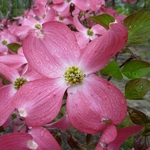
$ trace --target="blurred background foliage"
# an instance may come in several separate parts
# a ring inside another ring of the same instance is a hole
[[[0,0],[0,20],[1,20],[5,18],[10,18],[24,14],[23,13],[23,11],[29,8],[31,8],[32,3],[33,5],[33,0]],[[137,10],[144,8],[150,8],[150,0],[137,0],[137,2],[135,4],[123,3],[122,0],[106,0],[107,7],[112,6],[120,13],[118,14],[123,14],[121,13],[128,15],[136,11]]]
[[[0,0],[0,20],[5,19],[3,18],[7,18],[12,19],[10,18],[15,17],[23,14],[23,11],[29,8],[31,8],[32,3],[33,5],[33,0]]]
[[[127,15],[127,16],[133,13],[138,10],[143,9],[141,8],[146,8],[150,9],[150,0],[136,0],[138,1],[134,4],[130,4],[121,2],[121,0],[115,0],[116,3],[115,3],[114,7],[118,12],[120,15],[122,13]]]

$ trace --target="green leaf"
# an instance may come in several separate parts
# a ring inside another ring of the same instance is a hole
[[[109,28],[109,24],[115,21],[115,19],[111,16],[107,14],[102,14],[102,15],[91,17],[88,19],[91,20],[99,24],[104,27],[104,28],[108,30]]]
[[[130,80],[125,86],[125,97],[128,99],[142,99],[145,95],[150,89],[150,81],[146,79],[133,79],[135,80]]]
[[[143,130],[142,133],[143,136],[149,136],[150,136],[150,129],[150,124],[147,124]],[[150,137],[149,137],[149,141],[150,139]]]
[[[85,145],[83,146],[87,149],[94,149],[96,147],[97,143],[98,142],[94,142],[87,145]]]
[[[150,10],[148,9],[143,9],[141,10],[140,10],[132,14],[125,18],[124,22],[123,22],[126,27],[127,27],[128,33],[128,39],[127,44],[140,44],[146,42],[149,38],[150,40]]]
[[[134,79],[143,77],[144,76],[148,73],[150,72],[150,64],[144,61],[140,60],[132,60],[128,62],[124,65],[124,66],[122,70],[122,73],[127,77],[130,79]]]
[[[102,74],[111,76],[118,79],[122,79],[123,77],[120,71],[120,69],[117,62],[115,61],[113,61],[111,62],[100,71]]]
[[[12,51],[16,53],[17,53],[18,49],[22,46],[20,44],[16,43],[11,43],[6,46]]]
[[[148,117],[149,116],[147,116],[142,112],[133,108],[129,107],[128,106],[128,111],[130,118],[134,124],[141,125],[147,125],[145,124],[150,123],[150,121]]]

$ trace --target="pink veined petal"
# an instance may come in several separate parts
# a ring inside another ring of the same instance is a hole
[[[149,148],[146,150],[150,150],[150,146]]]
[[[60,58],[62,59],[62,63],[65,63],[71,65],[73,63],[79,62],[78,61],[78,59],[80,55],[80,50],[78,44],[77,44],[75,36],[69,28],[65,25],[63,23],[57,22],[53,21],[55,22],[51,22],[43,24],[43,30],[45,34],[45,39],[44,37],[46,47],[50,47],[49,51],[54,57],[58,57],[60,62]]]
[[[83,26],[80,22],[78,18],[78,15],[75,15],[73,19],[74,26],[75,26],[77,30],[83,33],[87,30],[87,28]]]
[[[70,122],[78,129],[84,132],[91,133],[96,133],[100,131],[101,131],[102,125],[103,123],[104,125],[105,120],[109,120],[113,124],[119,124],[123,121],[126,116],[127,110],[127,106],[126,101],[123,95],[120,90],[115,87],[114,85],[103,79],[93,74],[88,76],[84,78],[82,85],[78,85],[74,87],[69,87],[67,91],[68,92],[67,107],[67,111],[69,118]]]
[[[100,69],[105,65],[106,65],[111,58],[125,46],[127,39],[127,31],[125,27],[120,23],[114,23],[110,24],[110,29],[107,31],[100,37],[96,39],[89,43],[85,49],[84,53],[82,53],[81,58],[81,64],[84,68],[85,72],[86,72],[89,74],[99,70]]]
[[[117,138],[109,144],[107,148],[109,149],[107,150],[119,150],[120,146],[122,145],[124,141],[132,135],[141,130],[142,130],[143,126],[128,126],[130,127],[125,127],[121,129],[118,130],[117,134]]]
[[[56,4],[64,2],[64,0],[53,0],[53,3]]]
[[[33,32],[25,39],[23,43],[23,47],[24,53],[30,65],[38,72],[47,77],[51,77],[54,78],[62,76],[66,68],[77,63],[80,54],[80,50],[77,44],[76,39],[74,35],[70,29],[65,25],[63,23],[57,22],[53,21],[55,22],[48,22],[44,24],[42,29],[44,33],[43,32],[44,36],[43,38],[38,37],[35,32]]]
[[[38,73],[34,70],[31,68],[30,69],[30,65],[28,69],[25,68],[25,72],[23,72],[22,76],[20,76],[28,80],[29,81],[39,79],[44,77],[42,75]]]
[[[48,10],[49,9],[47,13],[46,11],[46,15],[44,19],[44,22],[46,22],[54,20],[54,18],[56,14],[55,15],[55,10],[51,7],[48,6]]]
[[[107,31],[104,27],[99,25],[100,24],[95,24],[97,25],[92,26],[91,30],[93,30],[95,34],[103,35],[106,31],[107,33]]]
[[[18,68],[24,64],[28,63],[27,62],[27,61],[24,56],[22,56],[17,54],[13,54],[9,55],[10,54],[6,55],[0,56],[0,63],[2,63],[9,66],[10,67],[18,69]]]
[[[8,118],[11,113],[12,113],[15,108],[12,104],[12,98],[14,95],[15,94],[14,91],[11,90],[13,89],[12,85],[6,85],[8,86],[4,86],[0,88],[0,126],[2,126]]]
[[[126,15],[122,14],[119,15],[114,18],[118,21],[122,22],[126,17]]]
[[[79,9],[84,11],[89,9],[90,8],[90,4],[89,4],[88,0],[73,0],[72,3],[74,3]]]
[[[16,94],[13,98],[13,102],[15,106],[18,110],[20,115],[25,118],[25,121],[28,126],[40,126],[45,124],[53,120],[56,116],[60,110],[61,104],[62,106],[62,101],[63,95],[67,87],[68,86],[63,83],[62,83],[60,79],[50,79],[44,78],[46,79],[40,79],[29,82],[25,84],[18,90]]]
[[[115,126],[111,124],[109,124],[106,128],[102,134],[102,136],[101,136],[99,141],[98,142],[97,146],[96,146],[95,150],[104,150],[105,146],[107,146],[110,142],[114,141],[117,135],[117,130]]]
[[[31,27],[27,25],[22,25],[24,26],[18,26],[15,31],[14,34],[18,37],[20,38],[18,39],[24,40],[25,38],[28,34],[29,30],[33,29]]]
[[[80,32],[75,32],[75,35],[77,39],[78,45],[79,45],[81,49],[85,48],[86,46],[89,42],[89,38],[82,33]]]
[[[44,4],[40,3],[37,3],[37,4],[33,6],[32,10],[35,14],[37,16],[40,18],[42,18],[42,14],[43,16],[46,12],[45,4],[43,3]]]
[[[52,8],[56,11],[58,12],[62,12],[66,10],[64,9],[69,9],[67,7],[71,6],[69,5],[71,4],[65,1],[64,2],[53,6]]]
[[[43,1],[39,0],[34,0],[34,4],[37,4],[35,5],[39,4],[43,4],[43,5],[47,3],[47,0],[41,0]]]
[[[2,63],[0,63],[0,74],[3,74],[6,78],[8,80],[12,82],[18,77],[20,77],[20,76],[17,70],[15,69],[13,69],[7,66]]]
[[[49,124],[44,125],[44,127],[57,128],[63,130],[64,130],[68,129],[71,125],[71,124],[68,118],[68,115],[67,114],[62,117],[62,118],[55,122],[53,122]]]
[[[105,0],[90,0],[90,10],[94,11],[99,10],[101,6],[105,6]]]
[[[29,149],[27,144],[29,140],[32,140],[32,136],[29,134],[28,133],[16,132],[17,133],[4,134],[6,135],[0,136],[0,150],[29,150]]]
[[[33,138],[33,141],[37,143],[38,145],[38,146],[37,150],[61,150],[60,146],[58,144],[54,138],[49,131],[42,127],[33,127],[29,132],[29,134],[31,134]]]

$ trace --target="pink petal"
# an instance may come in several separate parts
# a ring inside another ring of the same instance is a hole
[[[24,40],[25,38],[28,34],[29,30],[33,29],[31,27],[27,25],[24,25],[22,26],[17,27],[14,33],[17,37],[19,37],[20,40]]]
[[[113,124],[120,124],[124,119],[126,117],[127,109],[126,101],[123,95],[120,90],[115,87],[114,85],[103,79],[93,74],[88,76],[84,78],[82,85],[78,85],[74,87],[69,87],[68,92],[67,106],[67,110],[70,122],[78,129],[84,132],[91,133],[96,133],[102,130],[103,130],[105,120],[109,120]]]
[[[73,19],[74,26],[75,26],[77,30],[84,33],[87,29],[87,28],[83,26],[80,22],[78,18],[78,15],[75,15]]]
[[[82,53],[81,59],[81,63],[84,68],[85,72],[89,73],[87,74],[97,71],[103,67],[111,58],[125,46],[127,39],[127,31],[125,27],[120,23],[113,23],[111,24],[110,25],[110,29],[103,34],[103,35],[89,43],[85,49],[84,53]]]
[[[106,31],[107,33],[107,30],[103,27],[98,24],[97,24],[93,26],[92,26],[91,30],[93,30],[95,34],[103,35]]]
[[[143,127],[141,126],[128,126],[130,127],[126,127],[118,130],[117,137],[116,139],[109,144],[107,148],[109,149],[107,150],[119,150],[120,146],[122,145],[124,141],[132,135],[141,130],[142,130]]]
[[[90,6],[88,0],[74,0],[73,2],[79,9],[84,11],[89,9]]]
[[[69,3],[65,1],[64,2],[56,5],[52,5],[54,6],[52,8],[57,12],[62,12],[66,10],[67,8],[67,11],[70,6],[70,3]]]
[[[36,150],[51,150],[49,149],[54,150],[61,150],[60,146],[58,144],[54,138],[50,133],[49,131],[42,127],[33,127],[29,132],[29,134],[31,134],[33,138],[33,141],[37,143],[38,145],[38,149]]]
[[[22,86],[18,91],[14,97],[13,100],[13,102],[16,107],[20,112],[20,115],[22,115],[22,117],[25,117],[25,121],[28,126],[40,126],[52,121],[56,116],[60,110],[61,104],[62,106],[62,101],[63,95],[67,87],[68,86],[63,83],[62,83],[60,79],[50,80],[52,79],[39,79],[27,83]]]
[[[105,6],[105,0],[90,0],[90,10],[94,11],[99,10],[100,10],[100,7]]]
[[[31,68],[30,69],[30,65],[29,67],[26,71],[26,67],[25,70],[25,74],[24,71],[21,77],[22,77],[26,79],[29,81],[31,81],[37,79],[43,78],[43,76],[42,75],[38,73],[34,70]]]
[[[0,63],[0,74],[3,74],[6,78],[8,80],[12,82],[14,82],[14,81],[17,77],[21,77],[20,76],[17,70],[15,69],[13,69],[7,66],[2,63]]]
[[[12,67],[16,69],[23,65],[24,64],[28,63],[27,62],[27,61],[24,56],[22,56],[17,54],[13,54],[9,55],[10,54],[6,55],[0,56],[0,63],[2,63],[9,66],[10,67]]]
[[[12,102],[12,98],[14,95],[15,94],[14,91],[11,90],[13,89],[12,85],[6,85],[8,86],[4,86],[0,88],[0,126],[2,126],[8,118],[13,111],[15,107],[13,107]]]
[[[2,136],[0,136],[0,150],[29,150],[27,143],[29,140],[32,140],[32,136],[26,133],[17,132],[15,133],[6,134]]]
[[[75,32],[75,35],[77,39],[78,44],[81,49],[85,48],[86,46],[89,42],[89,38],[84,35],[83,33],[79,32]]]
[[[66,67],[71,66],[77,63],[79,58],[80,52],[79,48],[76,42],[76,38],[72,32],[67,26],[62,23],[58,22],[46,22],[48,23],[43,24],[43,31],[44,37],[42,38],[38,37],[36,33],[32,32],[24,41],[23,43],[23,47],[24,53],[29,63],[33,68],[34,69],[43,75],[48,77],[52,77],[53,78],[62,76],[66,68]]]
[[[109,125],[108,125],[102,134],[103,135],[99,138],[101,139],[99,140],[95,150],[104,150],[102,149],[106,147],[104,146],[107,146],[110,142],[114,141],[117,135],[117,130],[115,126],[111,124]]]
[[[44,125],[44,127],[54,128],[58,128],[59,129],[64,130],[68,129],[71,125],[71,124],[68,118],[68,115],[64,115],[62,118],[55,122],[53,122],[49,124]]]
[[[54,5],[55,4],[62,3],[64,1],[62,0],[53,0]]]

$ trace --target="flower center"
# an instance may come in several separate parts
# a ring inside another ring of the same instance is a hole
[[[39,24],[36,24],[35,27],[35,28],[39,30],[43,27]]]
[[[68,1],[68,3],[72,1],[70,0],[66,0],[67,3]]]
[[[101,147],[105,149],[107,146],[108,145],[104,142],[100,142]]]
[[[3,45],[7,45],[7,41],[5,40],[3,40],[2,43]]]
[[[46,16],[46,14],[43,14],[42,16],[43,20]]]
[[[94,32],[90,29],[87,30],[87,35],[92,36],[94,35]]]
[[[59,16],[59,20],[62,21],[63,21],[64,18],[61,16]]]
[[[14,88],[17,90],[24,84],[28,81],[27,80],[23,78],[17,78],[14,83]]]
[[[86,75],[82,73],[84,72],[77,67],[73,66],[71,67],[69,67],[66,71],[64,75],[65,81],[72,85],[74,85],[81,84],[83,79]]]

